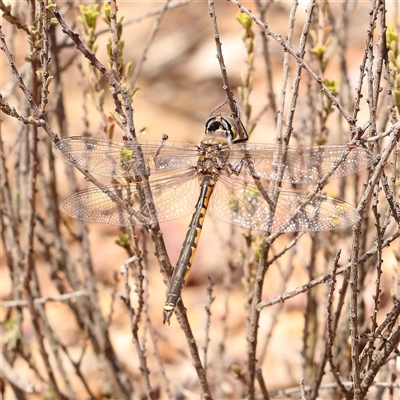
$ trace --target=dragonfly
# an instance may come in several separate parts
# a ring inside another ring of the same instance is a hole
[[[272,232],[325,231],[341,229],[354,225],[359,219],[358,211],[345,201],[318,193],[311,197],[307,191],[284,188],[281,184],[316,184],[329,172],[329,178],[337,178],[356,173],[369,167],[375,161],[372,153],[364,146],[344,145],[328,145],[312,147],[302,147],[279,144],[249,144],[247,134],[241,122],[230,115],[210,115],[205,125],[205,137],[198,145],[165,141],[142,142],[105,140],[89,137],[76,136],[63,139],[54,145],[53,154],[71,165],[98,175],[114,178],[116,183],[82,190],[67,197],[60,205],[60,209],[71,217],[88,222],[106,223],[123,227],[154,224],[187,216],[192,212],[192,218],[170,281],[163,313],[164,324],[169,322],[186,282],[195,255],[207,210],[211,199],[214,215],[217,219],[246,229]],[[151,212],[143,198],[144,184],[137,176],[140,169],[148,174],[148,183],[157,213]]]

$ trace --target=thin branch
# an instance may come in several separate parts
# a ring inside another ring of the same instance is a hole
[[[40,11],[41,35],[42,46],[40,52],[40,58],[42,70],[41,77],[42,80],[41,85],[41,95],[40,104],[39,108],[41,112],[41,114],[45,113],[46,107],[48,102],[49,88],[52,78],[50,75],[49,68],[51,59],[50,54],[50,31],[51,27],[50,22],[50,13],[47,8],[48,4],[48,0],[39,0]]]
[[[262,370],[259,368],[257,368],[256,373],[257,380],[260,386],[262,395],[264,400],[270,400],[270,399],[266,385],[263,377]]]
[[[222,45],[219,34],[218,30],[217,19],[214,6],[214,0],[208,0],[208,9],[209,15],[211,19],[211,25],[216,46],[217,52],[217,58],[219,62],[220,68],[223,84],[223,88],[226,92],[226,97],[230,107],[232,116],[236,119],[239,118],[238,111],[233,96],[229,82],[226,68],[222,51]]]
[[[202,397],[205,399],[210,400],[213,398],[207,378],[206,370],[204,368],[201,361],[197,344],[187,317],[186,309],[181,298],[178,302],[175,311],[179,324],[185,335],[188,345],[190,353],[198,378],[202,392]]]
[[[285,52],[284,55],[283,67],[281,85],[281,90],[277,112],[276,135],[276,139],[280,142],[282,139],[282,129],[284,118],[284,113],[286,94],[290,70],[289,61],[290,56],[289,53]],[[290,11],[288,31],[287,33],[286,40],[290,46],[293,35],[293,30],[295,18],[295,14],[297,10],[298,2],[295,0],[292,4]],[[266,34],[264,29],[262,29],[263,36],[265,36],[266,41],[268,37]],[[292,96],[296,95],[294,90]],[[298,86],[296,92],[296,94],[298,90]],[[291,111],[294,113],[294,110]]]
[[[107,82],[113,89],[112,95],[117,107],[116,110],[121,120],[121,125],[127,138],[135,141],[136,135],[133,119],[133,111],[130,97],[127,91],[120,83],[111,71],[109,71],[85,45],[81,40],[78,33],[74,32],[68,25],[57,8],[53,8],[52,12],[60,24],[64,33],[69,36],[71,40],[75,43],[76,47],[90,62],[102,75]],[[124,103],[120,102],[118,98],[120,94]]]
[[[151,32],[148,38],[141,56],[138,61],[132,76],[132,85],[135,84],[141,71],[142,71],[143,65],[147,57],[147,54],[150,49],[151,44],[152,44],[155,37],[160,28],[160,23],[166,12],[169,8],[169,4],[171,0],[165,0],[165,4],[160,10],[158,14],[158,18],[156,20],[154,24]]]
[[[300,394],[301,390],[299,386],[295,386],[295,387],[282,390],[272,391],[269,393],[271,398],[280,397],[287,397],[296,396]],[[400,388],[400,383],[394,383],[396,384],[385,382],[377,381],[371,386],[378,388],[389,388],[393,387],[396,388]],[[335,381],[331,383],[327,383],[321,386],[321,390],[333,390],[331,389],[337,390],[337,385]],[[354,382],[348,381],[343,383],[344,386],[350,389],[353,385]],[[311,390],[311,386],[305,385],[303,390],[307,393]]]
[[[132,18],[124,20],[123,24],[123,27],[125,27],[143,20],[156,15],[160,15],[160,13],[164,8],[164,6],[156,8],[155,8],[151,10]],[[170,1],[167,8],[169,10],[171,10],[175,8],[183,6],[191,2],[191,0],[183,0],[181,1]],[[109,28],[105,28],[98,31],[95,33],[99,36],[109,32]]]
[[[42,305],[48,302],[60,302],[67,301],[71,299],[83,296],[88,296],[89,294],[87,290],[79,290],[76,291],[59,295],[42,298],[34,298],[32,302],[36,305]],[[27,307],[27,300],[11,300],[9,301],[0,301],[0,307]]]
[[[109,2],[110,6],[110,24],[111,24],[110,28],[111,40],[111,51],[112,69],[116,77],[119,81],[121,77],[120,74],[120,68],[121,66],[119,61],[120,59],[120,53],[118,43],[119,42],[118,33],[119,28],[118,25],[118,9],[116,0],[112,0]]]
[[[121,268],[124,279],[125,289],[125,294],[121,297],[126,307],[129,314],[131,332],[132,334],[132,340],[135,346],[140,365],[140,369],[143,382],[145,387],[147,398],[150,400],[154,399],[154,392],[152,386],[150,382],[150,371],[147,366],[146,349],[140,343],[138,335],[138,328],[139,330],[138,322],[139,320],[131,304],[130,294],[131,292],[131,286],[129,282],[129,274],[130,264],[137,261],[137,256],[135,256],[127,260],[125,264]]]
[[[260,29],[261,39],[262,44],[263,48],[263,58],[265,66],[266,74],[266,79],[267,87],[266,89],[267,93],[267,97],[269,101],[269,107],[273,115],[276,116],[276,119],[281,118],[282,122],[282,115],[278,116],[278,112],[275,97],[273,86],[272,66],[270,49],[269,46],[269,41],[263,29]],[[258,10],[260,14],[260,19],[263,20],[268,7],[273,3],[271,2],[264,3],[260,0],[255,0]],[[289,30],[288,36],[292,35],[290,30]],[[284,71],[283,76],[287,75]],[[283,64],[286,65],[286,63]]]
[[[69,36],[75,44],[77,48],[91,63],[94,67],[98,69],[111,87],[113,87],[113,98],[116,105],[116,110],[120,117],[123,130],[127,138],[134,141],[136,140],[135,129],[133,119],[133,110],[130,96],[126,90],[96,57],[83,43],[80,39],[78,34],[74,32],[70,29],[58,10],[56,8],[51,11],[59,22],[65,34]],[[160,255],[159,260],[162,272],[166,278],[171,275],[172,271],[160,230],[159,224],[149,220],[144,225],[150,227],[157,251]],[[142,152],[138,151],[135,155],[138,159],[138,174],[142,179],[143,190],[144,196],[143,200],[151,216],[157,215],[154,203],[148,181],[148,172],[144,168],[145,163]],[[113,200],[129,211],[128,212],[135,214],[135,210],[118,196],[108,191],[105,186],[86,170],[78,168],[87,178],[97,186]],[[123,110],[118,98],[120,94],[123,101]],[[138,217],[146,219],[142,214]]]
[[[379,350],[375,352],[373,360],[370,367],[365,375],[364,379],[360,383],[360,388],[361,390],[360,395],[364,398],[369,389],[373,384],[377,374],[382,366],[384,365],[391,354],[395,349],[397,349],[400,342],[400,325],[398,324],[396,329],[391,336],[387,339],[383,340],[383,344]]]
[[[317,398],[319,388],[321,384],[323,374],[326,361],[328,361],[331,369],[332,374],[343,394],[346,398],[348,392],[334,363],[332,349],[334,344],[335,334],[337,327],[338,319],[338,315],[337,313],[333,319],[332,313],[333,309],[333,297],[335,290],[339,259],[341,251],[339,251],[335,258],[332,274],[332,279],[329,283],[327,314],[327,325],[326,330],[327,334],[326,347],[321,365],[320,372],[318,375],[318,379],[313,389],[312,398]]]
[[[209,284],[207,288],[208,298],[208,302],[205,306],[206,313],[207,315],[207,319],[205,329],[205,337],[203,349],[203,362],[205,371],[207,371],[208,363],[208,357],[207,359],[210,340],[209,333],[210,335],[210,328],[211,314],[212,316],[211,310],[211,306],[213,302],[215,299],[212,294],[213,290],[213,283],[212,278],[208,275]]]
[[[266,34],[276,40],[284,49],[287,52],[294,58],[299,65],[299,67],[304,68],[309,74],[316,82],[320,88],[332,102],[332,106],[336,107],[347,122],[351,130],[354,131],[356,130],[356,122],[345,110],[338,100],[326,86],[323,82],[321,78],[314,71],[297,53],[291,46],[286,43],[279,34],[277,34],[270,29],[267,23],[265,23],[259,19],[248,9],[242,5],[239,1],[235,0],[229,0],[234,4],[240,9],[240,11],[245,13],[252,18],[255,23],[265,30]]]
[[[19,29],[23,30],[27,33],[29,33],[29,31],[26,23],[22,23],[18,18],[11,13],[11,4],[5,5],[3,1],[4,0],[0,0],[0,9],[2,12],[2,18],[3,18],[11,24],[15,26]]]
[[[365,75],[364,73],[366,66],[367,61],[373,46],[373,37],[375,30],[375,25],[378,13],[380,12],[380,7],[377,5],[382,3],[380,0],[372,0],[372,6],[370,15],[369,26],[367,33],[363,55],[363,59],[359,68],[360,70],[360,74],[356,89],[357,96],[355,101],[353,115],[352,117],[354,121],[357,120],[357,116],[360,110],[360,102],[363,96],[362,93],[362,88],[364,80]]]
[[[301,77],[302,65],[297,63],[294,79],[292,86],[292,96],[289,107],[289,112],[286,121],[286,131],[282,139],[285,144],[288,144],[290,139],[292,128],[293,130],[293,123],[294,115],[296,108],[297,100],[299,93],[299,89]],[[298,57],[302,59],[304,58],[307,39],[312,20],[312,16],[317,2],[311,0],[308,6],[306,15],[306,19],[303,25],[303,29],[300,38],[299,49],[297,53]],[[292,8],[295,8],[291,13],[293,13],[293,16],[290,17],[294,19],[294,15],[296,8],[293,5]],[[280,130],[276,137],[281,137],[281,133]],[[290,46],[290,39],[288,44]],[[286,55],[289,53],[285,53],[285,57]],[[281,109],[281,110],[283,114],[283,109]]]
[[[351,251],[350,274],[350,280],[349,280],[351,292],[350,299],[350,326],[351,346],[352,376],[354,384],[354,395],[356,400],[361,399],[360,376],[359,351],[358,316],[358,295],[359,289],[357,286],[358,281],[359,253],[362,219],[353,226],[353,238]],[[396,147],[400,136],[400,121],[393,125],[395,128],[389,138],[389,142],[384,150],[380,160],[376,166],[374,172],[369,180],[362,197],[357,208],[358,212],[363,216],[366,212],[366,206],[372,195],[374,188],[378,183],[388,160],[391,154]]]
[[[259,310],[285,301],[307,291],[310,288],[323,283],[332,278],[332,271],[318,277],[303,285],[298,287],[292,291],[286,293],[269,299],[258,304],[257,307]],[[365,253],[358,259],[357,264],[361,264],[376,254],[377,248],[374,247]],[[400,236],[400,230],[384,240],[382,247],[388,247],[393,242],[397,240]],[[344,273],[350,270],[351,264],[352,263],[348,263],[347,265],[340,268],[336,271],[337,275]]]
[[[17,80],[17,85],[22,91],[29,104],[29,106],[33,111],[34,118],[28,117],[27,119],[27,123],[33,123],[38,126],[42,127],[49,135],[53,141],[59,140],[56,134],[45,119],[43,113],[42,113],[30,92],[27,88],[25,84],[22,76],[19,72],[15,64],[13,56],[9,50],[5,40],[5,36],[2,31],[1,26],[0,27],[0,49],[5,53],[8,60],[8,64]]]
[[[10,383],[14,385],[24,392],[27,393],[34,393],[35,389],[34,385],[28,381],[27,381],[17,374],[13,369],[11,365],[2,352],[0,352],[0,375]]]

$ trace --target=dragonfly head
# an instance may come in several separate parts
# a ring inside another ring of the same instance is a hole
[[[221,137],[225,138],[229,142],[233,143],[239,141],[247,140],[247,134],[241,122],[237,122],[233,117],[226,115],[213,115],[208,118],[205,127],[205,136]],[[244,133],[245,139],[239,136],[239,132]]]

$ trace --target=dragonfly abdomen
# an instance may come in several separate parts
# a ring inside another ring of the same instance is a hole
[[[211,175],[204,175],[200,183],[201,189],[200,195],[193,214],[177,263],[172,276],[166,301],[164,308],[164,323],[169,323],[170,318],[179,299],[182,290],[186,283],[186,279],[189,272],[197,249],[197,245],[199,240],[208,206],[210,198],[215,186],[215,182]]]

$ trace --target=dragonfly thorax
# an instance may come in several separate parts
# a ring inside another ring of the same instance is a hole
[[[211,138],[206,138],[200,143],[198,147],[199,155],[198,161],[196,167],[196,172],[200,174],[206,175],[210,175],[215,176],[220,174],[221,170],[223,170],[227,164],[228,159],[229,155],[229,147],[227,146],[229,143],[227,139],[223,137],[213,137]]]

